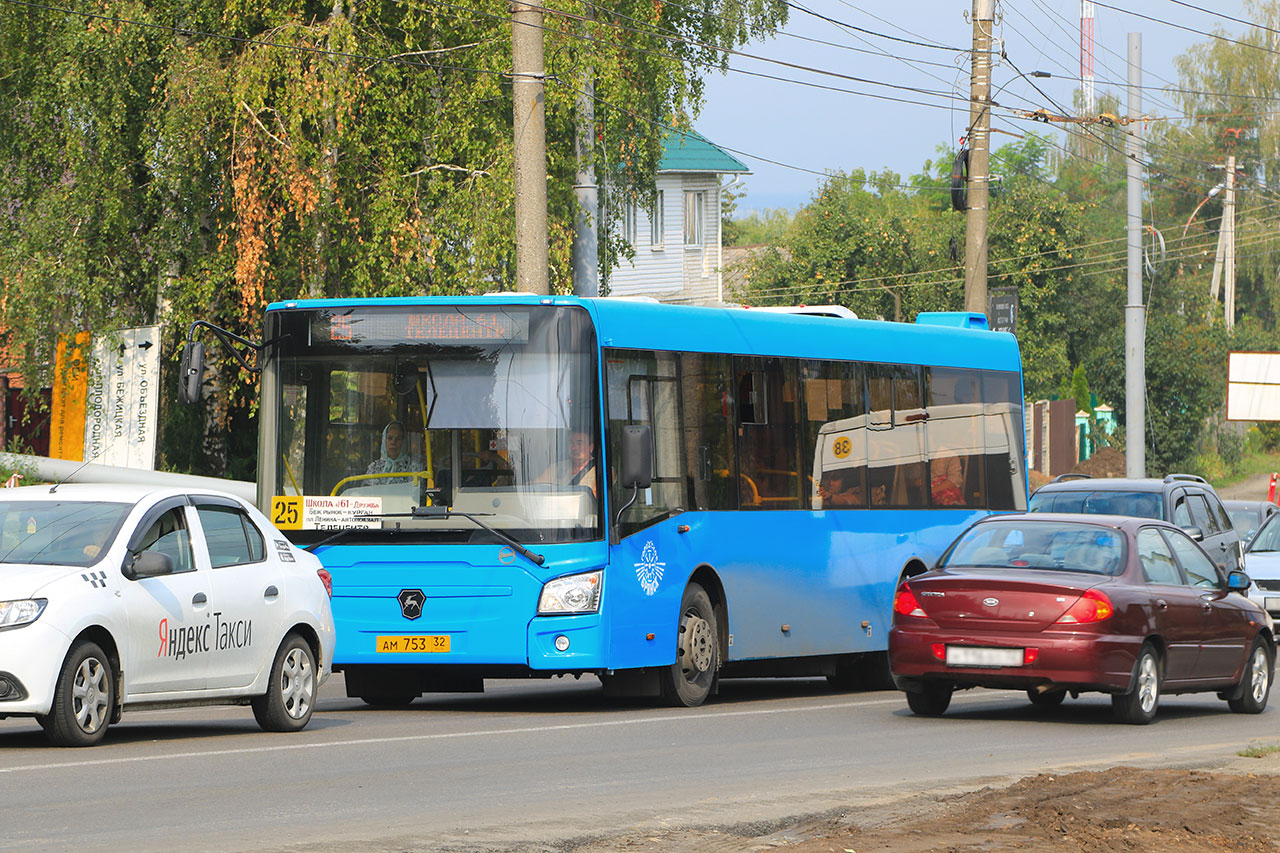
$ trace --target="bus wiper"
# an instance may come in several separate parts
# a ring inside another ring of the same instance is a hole
[[[317,542],[302,548],[309,552],[313,552],[318,548],[324,545],[345,537],[352,533],[360,531],[367,532],[371,530],[379,530],[393,534],[402,532],[398,526],[392,529],[378,528],[358,527],[344,528]],[[361,516],[357,518],[363,518],[367,517],[372,518],[381,516]]]
[[[457,511],[445,506],[415,506],[410,513],[391,513],[363,515],[358,518],[398,518],[429,519],[448,518],[456,516],[464,517],[509,545],[518,553],[537,565],[542,566],[545,562],[545,557],[532,551],[504,532],[480,520],[477,516],[490,516],[494,513],[474,513]]]

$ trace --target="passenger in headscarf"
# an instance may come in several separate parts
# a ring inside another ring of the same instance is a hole
[[[408,454],[406,432],[403,422],[392,420],[383,429],[379,458],[370,463],[365,474],[383,474],[403,472],[417,472],[422,470],[422,461]],[[372,482],[380,484],[412,482],[412,478],[379,478]]]

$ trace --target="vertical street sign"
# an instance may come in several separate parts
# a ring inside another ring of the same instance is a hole
[[[988,303],[988,315],[990,328],[995,331],[1004,331],[1016,334],[1018,307],[1018,288],[1014,286],[990,288]]]
[[[84,460],[102,464],[150,470],[155,468],[160,376],[160,326],[145,326],[94,335],[89,358],[84,427]]]

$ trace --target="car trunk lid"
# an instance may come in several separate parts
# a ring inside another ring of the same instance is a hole
[[[990,631],[1014,631],[1043,630],[1060,618],[1085,590],[1097,585],[1100,579],[1095,576],[1083,577],[1076,573],[1060,572],[1044,572],[1042,577],[1031,579],[990,574],[948,575],[909,581],[909,586],[923,610],[941,628]]]

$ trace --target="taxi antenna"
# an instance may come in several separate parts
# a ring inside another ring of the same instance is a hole
[[[49,493],[52,494],[56,492],[57,488],[64,484],[70,480],[97,457],[101,451],[101,448],[88,459],[84,461],[75,469],[69,474],[64,477],[50,488]]]

